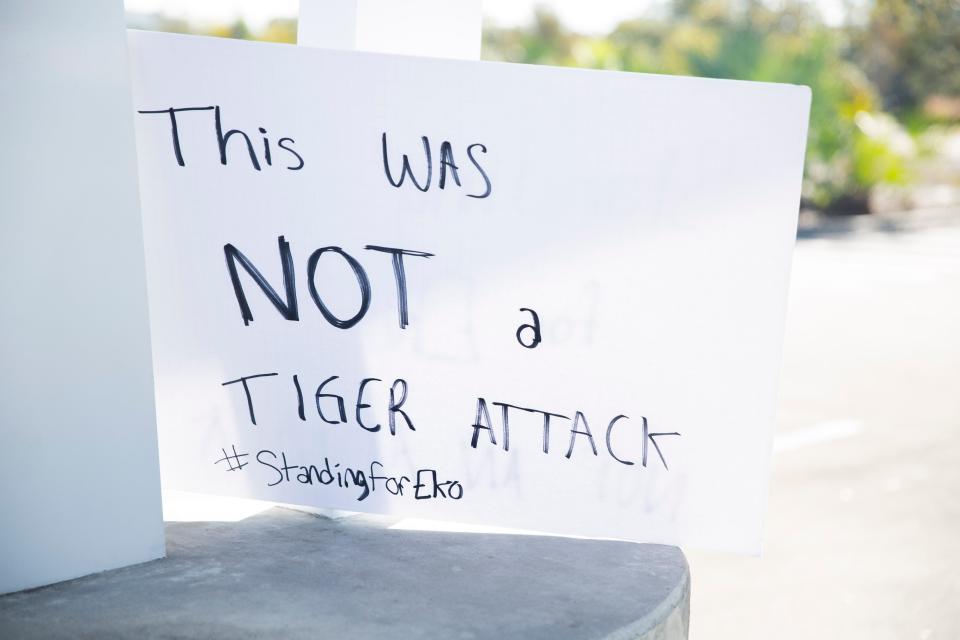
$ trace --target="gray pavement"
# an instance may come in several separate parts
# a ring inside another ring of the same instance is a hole
[[[223,638],[266,638],[437,639],[508,638],[606,638],[610,640],[681,640],[686,638],[689,602],[689,575],[683,555],[675,547],[534,536],[428,532],[388,529],[393,519],[361,515],[338,520],[277,507],[235,523],[167,523],[168,558],[0,598],[0,639]]]
[[[819,230],[809,228],[797,246],[781,383],[776,446],[762,560],[688,551],[693,583],[691,634],[692,640],[841,638],[845,640],[953,640],[960,637],[960,228],[954,214],[923,223],[891,224],[866,220]]]

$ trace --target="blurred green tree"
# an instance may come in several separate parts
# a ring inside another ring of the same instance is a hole
[[[960,0],[875,0],[866,23],[851,29],[855,60],[877,87],[887,109],[900,112],[922,109],[927,100],[935,96],[960,97]]]

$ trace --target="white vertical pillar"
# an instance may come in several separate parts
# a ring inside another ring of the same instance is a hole
[[[122,0],[3,0],[0,4],[0,119],[3,123],[0,202],[0,594],[161,557],[164,552],[145,270]]]
[[[482,17],[480,0],[301,0],[298,31],[298,44],[306,46],[473,60],[480,59]]]

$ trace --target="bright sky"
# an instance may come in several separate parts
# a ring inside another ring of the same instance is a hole
[[[483,0],[484,15],[496,24],[503,26],[527,24],[535,6],[543,6],[553,10],[567,27],[580,32],[606,32],[621,21],[641,14],[656,4],[656,0]],[[298,0],[125,0],[126,10],[146,13],[161,12],[169,16],[186,18],[195,21],[231,21],[238,16],[254,26],[259,26],[276,17],[294,17],[298,11]],[[844,0],[814,0],[827,22],[834,24],[842,23]]]

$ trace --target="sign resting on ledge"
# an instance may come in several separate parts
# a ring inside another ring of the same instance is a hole
[[[166,488],[576,535],[689,545],[753,554],[760,548],[790,260],[795,235],[810,92],[796,86],[393,56],[131,31],[130,41],[155,364],[162,475]]]

